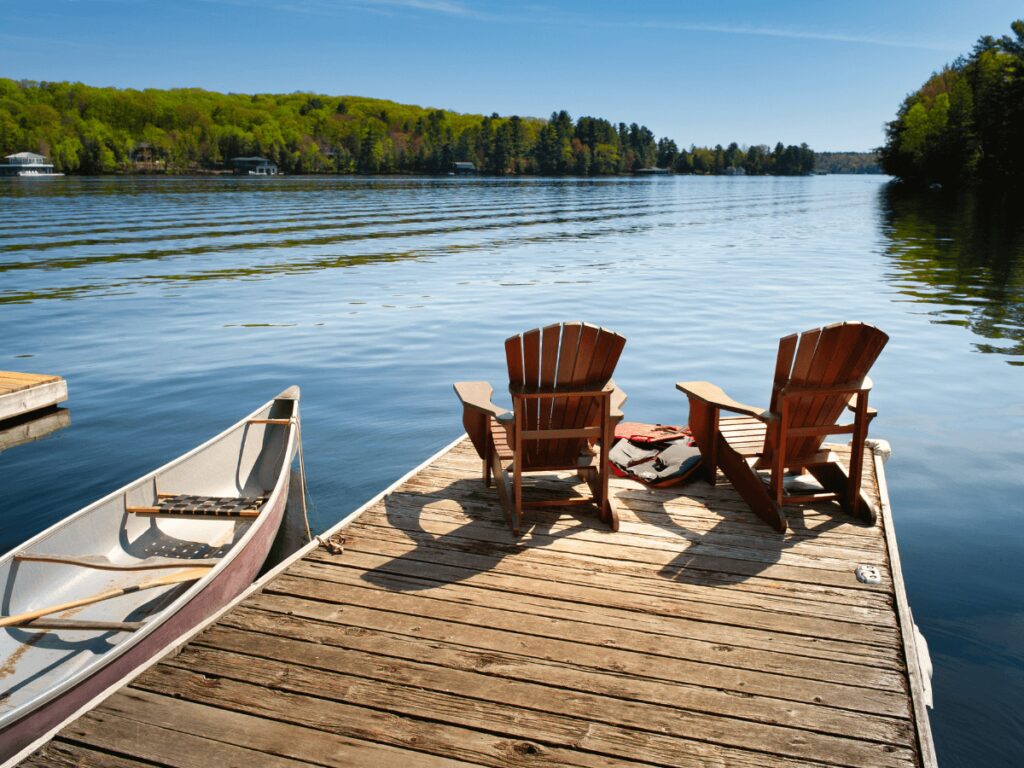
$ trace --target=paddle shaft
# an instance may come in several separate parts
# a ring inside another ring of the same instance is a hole
[[[44,616],[66,610],[99,602],[130,593],[197,580],[211,572],[209,567],[199,567],[141,582],[137,584],[114,588],[84,598],[10,616],[0,618],[0,628],[22,624]]]

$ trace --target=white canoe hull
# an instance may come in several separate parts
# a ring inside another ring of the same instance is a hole
[[[16,553],[58,555],[83,538],[95,546],[79,548],[77,554],[97,554],[124,564],[134,564],[153,556],[220,558],[208,575],[196,582],[136,593],[95,604],[77,612],[54,615],[79,620],[136,621],[149,610],[141,629],[131,633],[102,630],[35,630],[17,627],[0,628],[0,762],[6,760],[75,713],[82,706],[188,632],[248,587],[261,569],[282,521],[288,500],[290,467],[297,445],[298,391],[294,387],[197,449],[76,513],[0,559],[0,615],[10,615],[102,591],[103,587],[137,583],[147,578],[186,570],[100,571],[49,562],[16,561]],[[143,518],[124,512],[127,505],[151,503],[158,489],[167,489],[172,482],[173,492],[225,496],[270,494],[258,517],[243,520]],[[252,418],[291,419],[292,424],[248,424]],[[113,520],[119,526],[112,532],[98,525]]]

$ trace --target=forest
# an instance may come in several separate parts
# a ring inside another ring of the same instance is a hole
[[[974,183],[1003,188],[1024,188],[1024,154],[1020,151],[1024,136],[1024,19],[1011,23],[1013,36],[981,36],[971,53],[932,75],[923,86],[904,100],[894,120],[887,125],[887,142],[880,152],[882,167],[887,172],[913,185],[938,185],[955,188]]]
[[[479,172],[488,174],[599,175],[623,174],[655,167],[679,173],[704,174],[802,175],[813,171],[814,153],[807,145],[680,147],[670,138],[657,138],[647,127],[591,117],[572,118],[565,110],[554,112],[549,119],[473,115],[354,96],[333,97],[307,93],[272,95],[225,94],[196,89],[125,89],[92,87],[79,83],[0,80],[0,156],[28,150],[48,156],[60,172],[88,174],[147,172],[178,173],[214,172],[230,169],[230,158],[248,156],[268,157],[287,174],[328,173],[447,173],[454,162],[472,162]]]
[[[878,174],[882,173],[877,152],[867,152],[847,151],[845,152],[816,152],[814,170],[819,173],[836,174]]]

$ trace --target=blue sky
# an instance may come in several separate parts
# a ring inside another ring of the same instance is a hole
[[[555,109],[642,124],[683,144],[807,142],[816,150],[868,149],[883,142],[883,127],[903,98],[935,70],[970,49],[980,34],[1007,35],[1010,21],[1024,16],[1021,0],[983,0],[946,3],[921,0],[829,0],[782,2],[592,2],[461,0],[0,0],[0,75],[18,79],[65,80],[132,88],[192,86],[234,92],[316,91],[335,95],[365,95],[468,112],[547,116]]]

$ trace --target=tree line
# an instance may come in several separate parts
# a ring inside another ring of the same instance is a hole
[[[981,36],[971,53],[932,75],[922,87],[904,100],[894,120],[887,125],[887,142],[880,152],[884,171],[914,184],[938,184],[955,187],[974,182],[999,187],[1024,187],[1024,153],[1020,150],[1024,139],[1024,19],[1011,23],[1014,36]]]
[[[742,147],[738,145],[680,148],[671,138],[657,138],[647,127],[586,116],[573,120],[565,110],[553,113],[550,119],[472,115],[361,97],[332,97],[315,94],[223,94],[197,89],[140,90],[90,87],[80,83],[19,81],[0,78],[0,154],[31,150],[50,157],[57,170],[67,173],[101,174],[145,170],[184,173],[226,169],[233,157],[260,156],[275,162],[284,173],[445,173],[457,162],[472,162],[479,171],[490,174],[597,175],[623,174],[654,167],[681,173],[710,174],[734,173],[791,175],[811,173],[815,154],[806,144]]]
[[[882,174],[877,151],[867,152],[850,151],[846,152],[816,152],[814,170],[821,173],[834,174]]]

